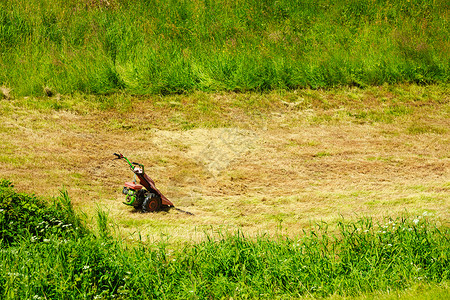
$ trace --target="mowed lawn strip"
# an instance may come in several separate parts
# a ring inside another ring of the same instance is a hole
[[[447,86],[396,85],[365,88],[343,88],[327,90],[299,90],[291,92],[251,93],[195,93],[186,95],[135,97],[121,93],[108,96],[90,96],[82,95],[11,99],[0,101],[1,116],[0,135],[2,146],[0,175],[14,181],[18,190],[25,191],[33,190],[39,195],[57,194],[63,186],[67,189],[76,208],[93,216],[99,204],[109,212],[126,238],[140,235],[157,240],[164,233],[176,241],[201,240],[206,229],[224,227],[232,230],[239,228],[248,234],[285,232],[294,236],[315,221],[322,220],[332,223],[342,217],[372,216],[377,219],[389,215],[431,213],[444,220],[449,218],[449,95]],[[132,174],[125,165],[113,160],[112,153],[120,151],[135,161],[142,163],[159,188],[176,206],[196,214],[192,217],[173,210],[154,214],[141,214],[122,204],[123,198],[121,191],[123,183],[132,179]]]

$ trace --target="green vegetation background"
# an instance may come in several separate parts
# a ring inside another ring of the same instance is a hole
[[[419,286],[415,296],[424,294],[434,299],[448,299],[448,283],[450,272],[450,228],[425,215],[412,220],[406,217],[386,220],[378,225],[366,217],[352,222],[339,221],[336,228],[329,229],[327,223],[320,223],[304,232],[303,236],[291,239],[282,236],[249,238],[240,233],[210,235],[203,242],[172,247],[162,239],[159,243],[149,244],[140,241],[128,243],[114,236],[107,212],[97,210],[97,231],[86,228],[85,222],[74,213],[68,193],[63,192],[50,203],[31,195],[15,192],[10,181],[0,178],[0,299],[7,299],[291,299],[302,296],[319,297],[335,296],[380,295]],[[426,290],[431,286],[431,294]]]
[[[99,94],[125,90],[134,94],[159,93],[163,94],[178,93],[195,90],[210,91],[230,90],[235,91],[332,87],[342,85],[366,86],[387,83],[412,82],[421,84],[434,83],[448,83],[450,67],[449,17],[450,5],[447,0],[345,0],[341,1],[319,0],[235,0],[144,0],[140,1],[122,0],[6,0],[0,2],[0,85],[10,89],[15,96],[41,95],[44,89],[57,93],[67,94],[78,91]]]

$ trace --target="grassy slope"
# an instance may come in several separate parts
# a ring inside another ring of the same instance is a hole
[[[235,91],[250,90],[290,89],[302,87],[332,87],[338,85],[351,85],[362,86],[386,83],[411,82],[421,83],[448,82],[449,66],[449,6],[446,0],[378,1],[297,1],[287,0],[275,1],[246,0],[234,2],[224,1],[137,1],[117,0],[65,1],[59,0],[33,1],[7,0],[0,3],[0,86],[10,90],[13,95],[41,95],[44,90],[65,94],[80,91],[91,93],[107,93],[124,89],[132,93],[177,93],[196,90],[211,91],[231,90]]]
[[[357,215],[369,215],[379,220],[388,215],[398,215],[406,211],[412,214],[433,213],[443,220],[449,219],[449,164],[448,149],[450,124],[448,89],[444,86],[410,86],[374,87],[365,89],[301,90],[293,92],[261,94],[212,94],[198,93],[184,96],[134,98],[122,93],[107,97],[86,96],[20,99],[1,102],[1,138],[4,142],[0,162],[2,176],[12,179],[19,190],[33,190],[42,195],[56,192],[64,185],[72,196],[75,205],[93,215],[97,204],[107,208],[125,238],[136,238],[138,230],[145,237],[158,240],[164,233],[173,241],[202,240],[205,230],[220,228],[240,228],[247,234],[280,232],[294,236],[313,222],[323,220],[333,223],[342,216],[352,219]],[[113,152],[121,151],[132,159],[144,163],[160,189],[179,207],[197,214],[192,218],[173,211],[149,216],[136,213],[122,204],[121,185],[133,175],[124,164],[111,161]]]
[[[334,225],[341,217],[354,220],[355,215],[368,215],[381,222],[386,215],[415,214],[436,215],[438,222],[448,220],[449,204],[449,91],[448,87],[449,57],[448,3],[444,1],[363,1],[334,4],[329,1],[239,1],[237,5],[228,5],[229,1],[119,1],[27,1],[11,0],[0,3],[0,98],[1,126],[0,177],[13,178],[19,190],[34,190],[41,195],[56,193],[62,184],[67,187],[77,207],[87,211],[91,222],[98,204],[108,210],[122,236],[131,241],[141,234],[152,240],[167,240],[171,243],[204,240],[205,233],[241,229],[245,234],[266,233],[272,236],[280,232],[294,238],[303,230],[322,219]],[[144,215],[130,213],[129,208],[120,205],[120,185],[129,175],[125,167],[109,162],[111,152],[119,150],[149,166],[158,185],[177,205],[196,213],[194,218],[174,212]],[[61,271],[67,249],[57,243],[53,245],[35,245],[1,252],[8,273],[0,274],[12,298],[20,292],[28,298],[47,289],[39,285],[20,286],[21,267],[29,267],[23,256],[61,253]],[[189,293],[188,285],[207,284],[195,290],[197,295],[238,296],[258,296],[259,290],[250,284],[242,288],[231,279],[218,278],[200,283],[183,278],[187,286],[181,293]],[[118,271],[110,262],[91,270],[84,269],[91,259],[88,249],[72,267],[73,283],[92,287],[93,272]],[[448,285],[416,284],[405,290],[392,292],[400,297],[448,297]],[[364,292],[362,298],[391,297],[389,279],[350,292],[338,285],[342,292],[333,298]],[[55,295],[71,288],[71,282],[62,283],[52,273],[56,266],[43,259],[36,274],[48,273],[47,277],[26,278],[57,287]],[[110,279],[102,277],[92,292],[118,293],[119,289],[100,285],[121,283],[120,290],[126,298],[129,291],[123,289],[124,273],[117,272]],[[335,89],[336,85],[363,86],[395,82],[440,83],[436,86],[398,85]],[[273,90],[281,90],[264,94],[204,93],[199,91]],[[99,241],[89,244],[92,254],[100,251],[110,258],[115,255]],[[150,284],[145,291],[156,297],[171,293],[170,285],[156,289]],[[312,284],[299,294],[331,295]],[[286,294],[285,286],[274,284],[266,297]],[[134,97],[130,94],[176,94],[186,91],[197,91],[187,95]],[[86,244],[68,244],[75,258]],[[140,256],[129,266],[138,272],[150,273],[139,267]],[[284,266],[276,262],[273,275],[279,279]],[[326,87],[330,90],[294,90],[299,87]],[[19,98],[25,95],[40,95],[45,93],[51,97]],[[208,277],[210,266],[204,265],[203,279]]]
[[[0,101],[0,135],[2,150],[0,158],[0,177],[12,178],[20,191],[33,190],[42,195],[54,194],[63,184],[72,196],[76,208],[86,210],[88,227],[95,228],[97,204],[107,212],[97,216],[100,238],[73,240],[49,236],[47,243],[30,243],[32,236],[23,235],[23,243],[0,251],[2,265],[0,275],[2,294],[12,299],[50,296],[56,298],[69,295],[80,298],[139,297],[195,298],[220,297],[255,298],[331,296],[337,298],[357,296],[362,298],[397,297],[439,297],[445,299],[449,290],[444,274],[433,267],[448,270],[448,236],[443,229],[448,228],[449,196],[449,94],[446,85],[428,86],[407,85],[341,89],[239,94],[232,93],[210,94],[198,92],[190,95],[135,97],[120,93],[105,97],[84,95],[13,99]],[[119,150],[145,165],[161,189],[180,207],[195,212],[196,216],[187,216],[174,211],[142,215],[121,204],[120,186],[131,176],[125,165],[111,162],[111,153]],[[412,218],[417,218],[420,227],[429,215],[442,231],[427,230],[428,239],[408,233],[416,225]],[[364,227],[354,232],[358,217],[354,215],[370,215],[376,224],[368,233]],[[108,240],[107,213],[126,243]],[[254,238],[244,239],[227,234],[238,229],[248,237],[257,233],[266,235],[256,244]],[[320,247],[326,244],[333,251],[344,251],[347,255],[325,254]],[[351,224],[342,232],[333,228],[343,218]],[[406,214],[412,217],[400,227],[395,217]],[[323,220],[329,224],[327,235],[316,238],[313,233],[325,233]],[[348,234],[346,242],[332,240]],[[302,242],[309,247],[309,254],[303,252]],[[350,259],[344,263],[337,258]],[[436,264],[437,256],[443,264]],[[301,238],[304,229],[307,237]]]

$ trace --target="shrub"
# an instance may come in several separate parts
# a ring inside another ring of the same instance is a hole
[[[0,182],[0,240],[8,244],[15,243],[25,239],[42,240],[53,236],[62,237],[72,236],[80,234],[86,231],[81,221],[74,213],[70,200],[66,191],[61,191],[60,196],[53,199],[53,202],[50,203],[33,195],[29,195],[24,193],[18,193],[14,190],[13,185],[9,180],[1,179]]]

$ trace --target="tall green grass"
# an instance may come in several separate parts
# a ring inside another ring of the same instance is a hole
[[[53,198],[49,206],[49,202],[32,195],[21,193],[17,193],[13,188],[13,184],[8,180],[0,179],[0,239],[3,245],[9,245],[23,241],[29,242],[30,240],[36,242],[47,240],[55,237],[62,238],[73,238],[87,234],[87,230],[79,216],[75,214],[69,197],[67,191],[61,191],[59,197]]]
[[[340,221],[334,229],[323,222],[304,232],[302,236],[292,239],[281,236],[273,238],[265,237],[249,238],[240,233],[211,235],[201,243],[189,244],[175,249],[163,241],[156,244],[147,244],[141,241],[135,244],[126,243],[110,234],[106,212],[98,212],[99,233],[91,232],[81,234],[71,231],[64,235],[64,226],[54,232],[58,224],[49,224],[41,233],[49,232],[45,239],[34,239],[37,233],[26,223],[17,221],[10,232],[1,231],[0,244],[0,298],[5,299],[200,299],[256,298],[260,299],[291,298],[303,296],[325,297],[332,295],[348,296],[401,290],[420,283],[433,286],[448,282],[450,274],[450,227],[439,225],[427,217],[387,219],[379,224],[367,218],[351,222]],[[7,181],[0,189],[0,227],[5,228],[18,210],[9,199],[29,199],[21,204],[24,208],[35,202],[36,198],[13,193]],[[22,233],[22,237],[11,240],[6,239],[15,229]]]
[[[93,0],[6,0],[0,2],[0,84],[12,90],[13,96],[41,95],[45,87],[55,93],[71,93],[75,91],[99,94],[124,90],[136,94],[160,93],[167,94],[198,90],[208,91],[229,90],[235,91],[332,87],[340,85],[378,85],[384,83],[413,82],[422,84],[448,82],[450,69],[448,0],[381,1],[377,0],[338,1],[322,0],[243,0],[235,1],[213,0],[173,0],[169,1]]]

